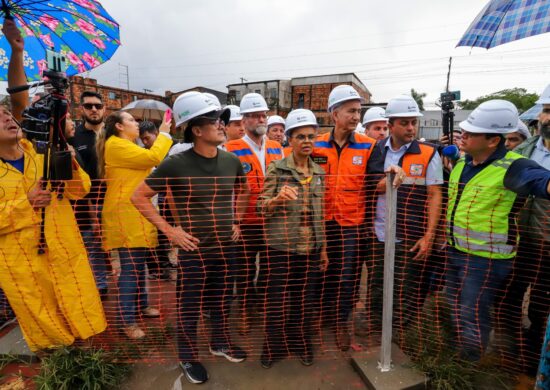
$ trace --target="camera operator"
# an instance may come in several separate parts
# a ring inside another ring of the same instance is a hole
[[[60,182],[58,192],[52,192],[52,184],[42,178],[45,156],[36,152],[33,143],[23,137],[22,129],[14,118],[21,119],[28,99],[28,91],[14,93],[11,99],[14,115],[5,107],[0,108],[0,285],[15,313],[24,336],[32,352],[72,344],[75,338],[86,339],[105,330],[107,323],[69,200],[82,198],[89,191],[90,179],[73,158],[71,162],[73,180]],[[2,31],[13,49],[8,70],[8,83],[10,87],[26,85],[23,63],[24,42],[14,21],[6,18]],[[46,247],[44,251],[40,251],[42,225]]]

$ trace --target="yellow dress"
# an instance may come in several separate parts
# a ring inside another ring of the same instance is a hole
[[[128,140],[113,135],[105,142],[105,177],[107,188],[102,214],[103,244],[106,251],[118,248],[155,248],[157,244],[157,229],[143,217],[131,202],[130,198],[137,187],[165,157],[172,145],[172,140],[160,133],[150,150],[143,148]]]
[[[45,209],[45,233],[47,249],[45,254],[38,255],[41,214],[34,211],[27,198],[27,193],[36,186],[43,173],[43,156],[36,153],[29,141],[20,140],[24,153],[24,174],[8,164],[0,161],[0,286],[4,291],[16,315],[24,336],[32,351],[72,344],[75,338],[85,339],[104,331],[107,325],[102,305],[75,218],[69,200],[81,199],[89,192],[90,178],[80,167],[73,170],[73,180],[66,183],[63,199],[52,196],[52,203]]]

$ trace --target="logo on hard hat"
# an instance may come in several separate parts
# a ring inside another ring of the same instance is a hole
[[[307,117],[305,116],[298,116],[296,119],[297,122],[302,122],[307,121]]]
[[[261,103],[257,102],[252,102],[252,105],[255,107],[260,107],[261,105]]]

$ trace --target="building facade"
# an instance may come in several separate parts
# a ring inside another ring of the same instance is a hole
[[[291,109],[291,101],[292,93],[290,80],[267,80],[269,81],[249,82],[238,84],[232,84],[227,86],[228,90],[228,104],[232,104],[239,105],[243,96],[249,93],[260,93],[265,99],[269,108],[269,115],[280,115],[285,117]]]
[[[69,101],[71,114],[76,120],[80,119],[79,103],[80,95],[87,90],[97,92],[102,96],[106,109],[106,115],[119,110],[133,101],[145,99],[149,99],[161,101],[166,103],[165,97],[159,95],[107,86],[98,84],[96,79],[84,78],[80,76],[74,76],[69,78],[70,85],[67,93],[67,97]]]
[[[219,100],[222,106],[226,105],[228,101],[228,95],[227,93],[204,87],[198,86],[193,88],[188,89],[177,92],[166,91],[165,94],[166,103],[172,107],[176,99],[182,94],[188,92],[194,91],[204,93],[209,93],[215,95]]]
[[[310,110],[316,114],[321,131],[327,131],[333,127],[331,114],[327,112],[327,106],[330,93],[337,85],[349,85],[355,88],[358,92],[365,100],[364,107],[370,104],[372,96],[368,89],[354,73],[341,74],[314,76],[297,78],[291,79],[292,91],[292,109],[303,108]]]
[[[438,140],[441,136],[443,131],[442,128],[442,114],[441,110],[428,110],[421,113],[425,116],[419,119],[419,129],[417,137],[426,139],[427,140]],[[454,111],[455,116],[453,125],[455,130],[460,130],[459,126],[460,122],[466,120],[472,111],[470,110],[458,110]]]

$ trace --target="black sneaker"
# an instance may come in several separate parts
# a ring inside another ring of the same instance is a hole
[[[206,370],[202,364],[198,362],[180,362],[179,364],[183,371],[187,379],[190,383],[197,384],[205,383],[208,379],[208,374]]]
[[[262,354],[260,359],[260,363],[261,365],[264,369],[268,369],[271,368],[273,364],[273,360],[269,357],[263,354]]]
[[[300,354],[299,357],[300,362],[305,366],[311,366],[313,363],[313,354],[306,352],[307,353]]]
[[[236,346],[229,346],[225,347],[217,348],[210,347],[210,353],[216,356],[224,357],[231,362],[237,363],[241,362],[245,360],[247,356],[246,352],[240,348]]]

